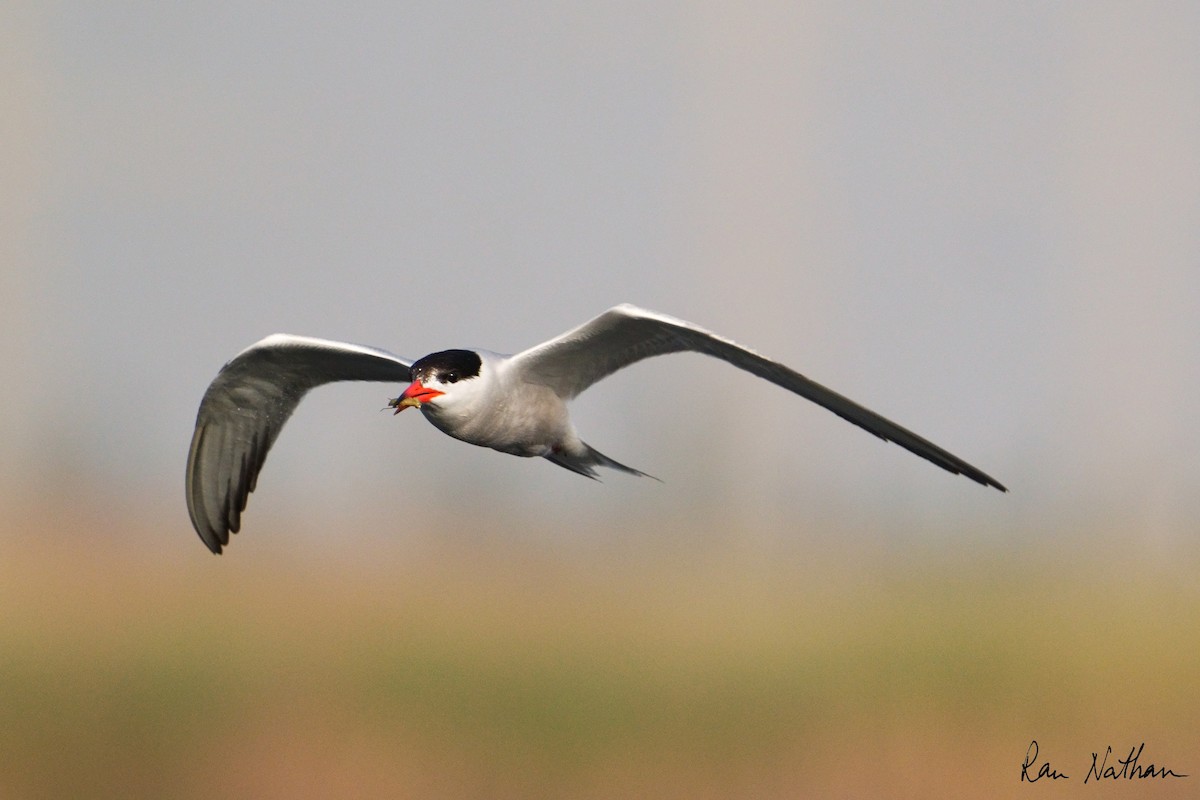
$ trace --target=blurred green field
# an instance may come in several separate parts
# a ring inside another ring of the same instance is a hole
[[[1200,595],[1191,565],[1137,555],[1119,547],[1121,531],[1106,532],[1113,547],[1096,547],[1094,533],[1062,531],[1055,545],[1004,548],[912,542],[890,556],[848,543],[844,553],[740,549],[736,532],[681,557],[679,550],[612,540],[567,550],[503,533],[413,548],[383,543],[347,558],[335,548],[240,537],[228,554],[216,559],[181,534],[95,532],[14,524],[0,572],[0,798],[258,797],[568,798],[883,797],[1195,797],[1200,790]],[[1111,745],[1119,754],[1144,741],[1148,760],[1194,778],[1082,785],[1092,751]],[[1036,737],[1043,755],[1072,780],[1032,786],[1017,781],[1026,749]]]

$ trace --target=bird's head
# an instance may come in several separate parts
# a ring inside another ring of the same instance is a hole
[[[478,352],[456,349],[437,352],[426,356],[413,363],[411,370],[411,383],[400,396],[389,400],[388,407],[394,408],[396,415],[408,407],[422,408],[428,406],[432,409],[451,404],[472,394],[481,371],[482,360]]]

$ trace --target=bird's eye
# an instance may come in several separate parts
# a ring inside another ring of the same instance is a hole
[[[447,372],[442,374],[441,378],[443,383],[456,383],[459,378],[458,374],[455,372]]]

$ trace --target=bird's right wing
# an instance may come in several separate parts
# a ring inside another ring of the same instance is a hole
[[[601,379],[625,367],[649,357],[687,351],[697,352],[715,357],[817,403],[846,420],[887,441],[891,441],[953,473],[962,474],[979,483],[1005,491],[1005,487],[989,475],[924,438],[782,364],[691,323],[666,315],[625,304],[615,307],[572,330],[512,357],[509,368],[523,380],[549,386],[564,399],[571,399]]]
[[[224,366],[207,389],[201,403],[187,461],[186,494],[190,517],[198,534],[211,551],[218,554],[240,527],[240,518],[266,456],[281,429],[307,391],[325,383],[351,380],[395,382],[409,381],[410,362],[383,350],[354,344],[276,333],[242,351]]]

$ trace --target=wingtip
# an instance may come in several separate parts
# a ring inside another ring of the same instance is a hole
[[[1008,488],[993,478],[983,473],[976,475],[967,475],[977,482],[986,487],[992,487],[1003,493],[1008,493]]]
[[[215,555],[221,555],[223,550],[223,544],[216,531],[203,529],[201,526],[193,524],[199,538],[206,547]]]

